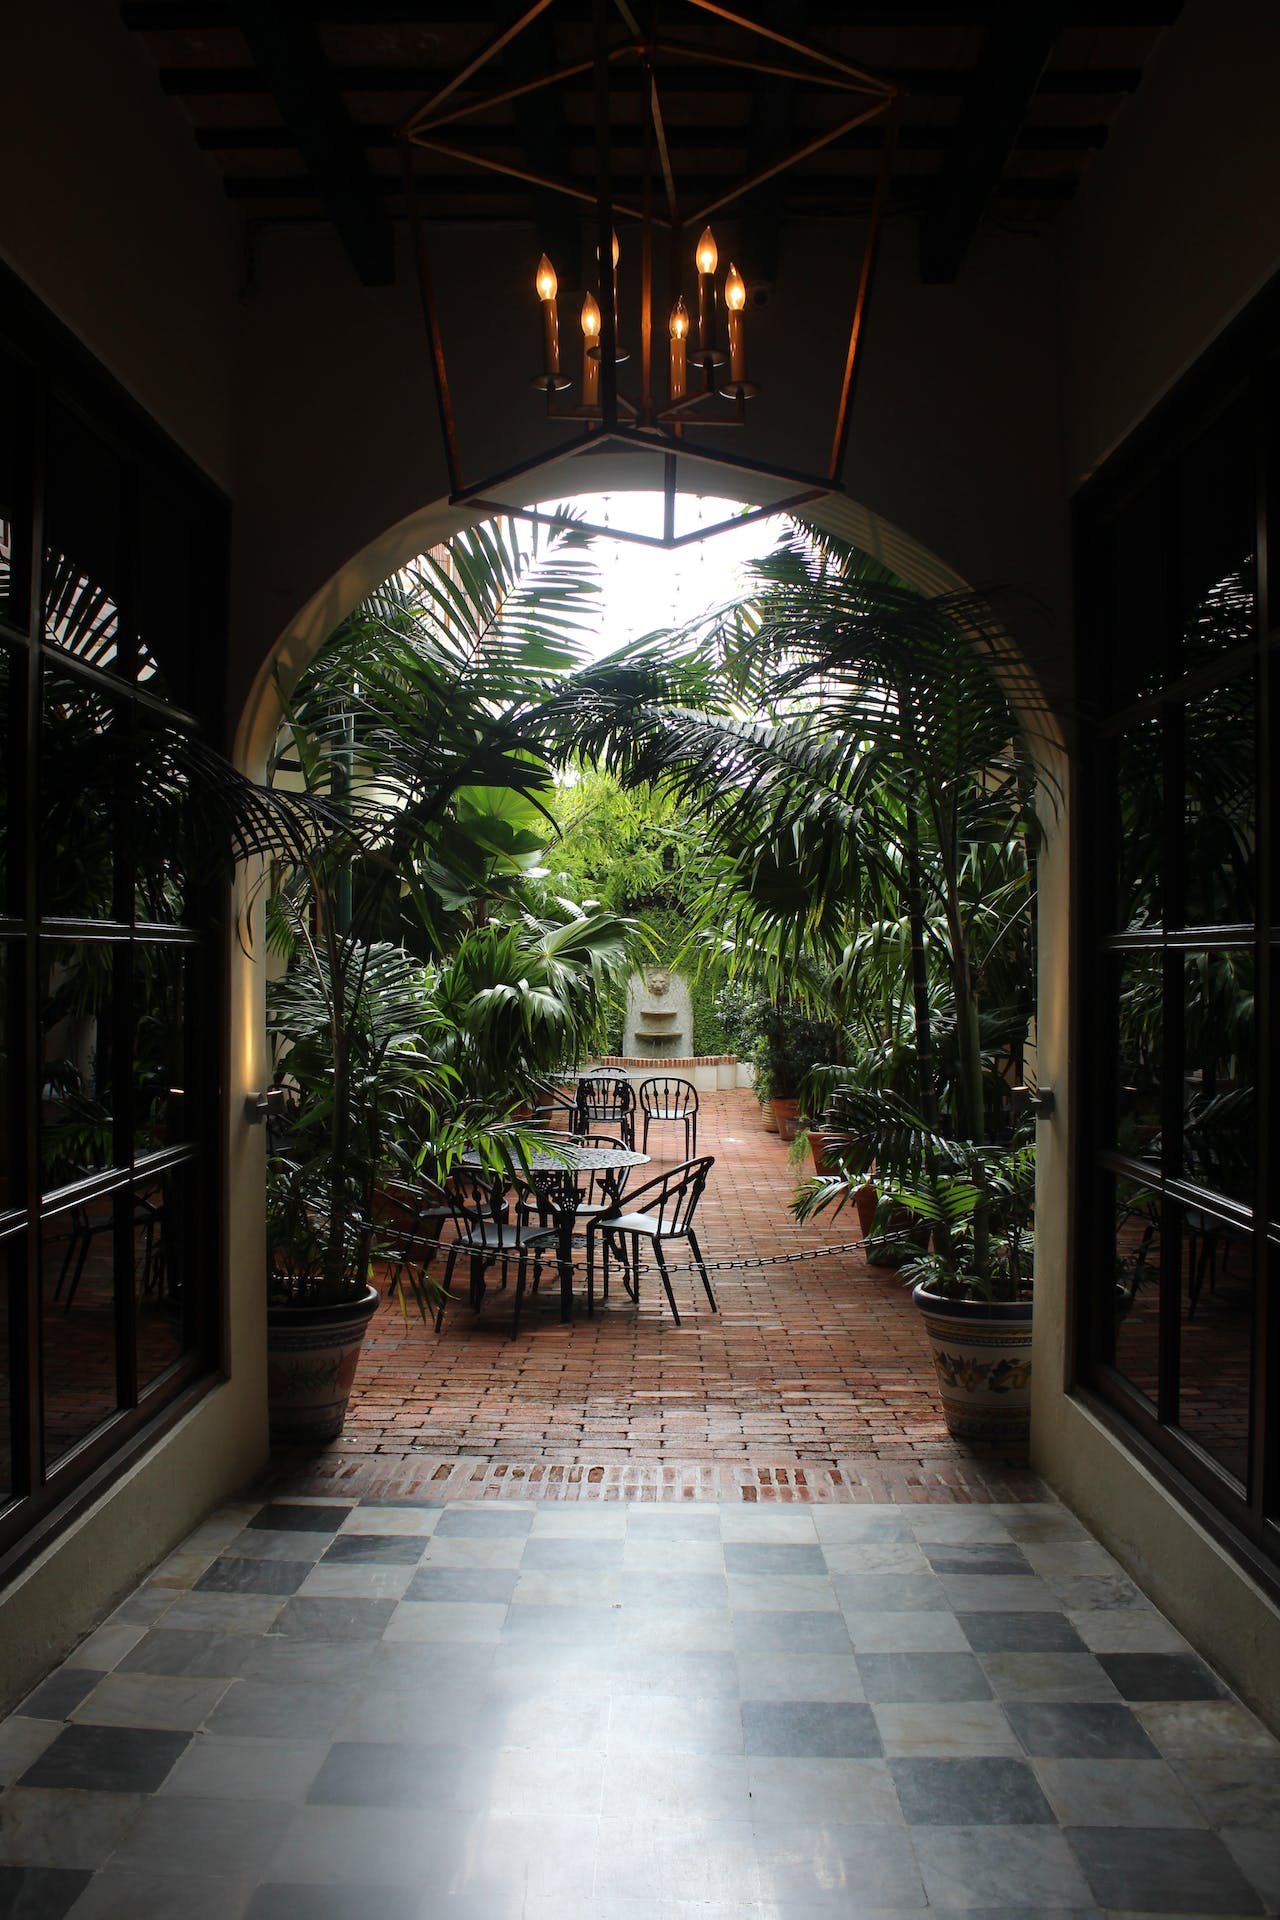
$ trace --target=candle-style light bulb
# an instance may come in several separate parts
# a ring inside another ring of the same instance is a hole
[[[554,268],[547,255],[543,253],[539,261],[535,279],[535,286],[539,299],[543,301],[555,300],[558,290],[558,281]]]
[[[599,339],[601,327],[600,309],[594,294],[588,290],[584,296],[581,312],[581,326],[584,342],[583,383],[583,403],[588,406],[598,406],[599,394]]]
[[[716,294],[714,277],[718,261],[718,251],[712,230],[707,226],[700,237],[695,250],[695,261],[698,272],[698,350],[695,356],[696,363],[708,370],[723,363],[725,355],[715,344],[715,318]]]
[[[542,307],[543,329],[543,375],[534,383],[550,393],[568,384],[560,375],[557,293],[558,281],[554,268],[545,252],[540,258],[535,275],[535,288]]]
[[[745,283],[732,261],[724,290],[725,303],[728,313],[730,383],[741,388],[745,381],[745,333],[744,312],[746,293]]]
[[[670,346],[670,398],[673,405],[686,397],[686,344],[689,328],[689,315],[683,297],[679,296],[672,307],[669,322]]]
[[[619,240],[615,229],[612,233],[612,265],[616,272],[619,263],[620,253]]]

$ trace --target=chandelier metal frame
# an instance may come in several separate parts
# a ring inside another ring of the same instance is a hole
[[[458,96],[556,1],[533,0],[522,15],[408,116],[398,134],[418,279],[453,503],[560,525],[561,516],[491,498],[500,488],[581,455],[615,447],[662,456],[663,530],[661,536],[574,521],[589,530],[669,550],[839,492],[857,371],[893,156],[901,89],[837,57],[710,0],[666,0],[665,11],[692,11],[764,43],[763,50],[726,51],[724,47],[643,31],[630,0],[592,0],[593,55],[493,93]],[[653,382],[654,230],[670,233],[670,285],[678,296],[685,234],[855,129],[879,118],[887,125],[859,268],[827,473],[817,475],[723,451],[690,437],[689,428],[742,427],[751,386],[743,379],[739,353],[732,381],[724,378],[725,355],[704,333],[689,358],[704,378],[696,391],[673,390],[667,403],[657,400]],[[464,477],[440,314],[434,291],[426,227],[412,169],[417,148],[555,193],[595,208],[599,283],[593,402],[574,406],[556,398],[569,384],[550,357],[535,385],[545,392],[548,419],[582,422],[583,434],[473,483]],[[662,61],[692,62],[846,92],[858,103],[848,117],[695,210],[682,213],[661,100],[659,74]],[[596,190],[458,146],[447,131],[472,118],[588,73],[594,74]],[[677,534],[675,509],[681,455],[717,469],[779,484],[783,497],[708,526]],[[634,61],[643,77],[642,193],[639,207],[614,199],[611,157],[610,79],[615,70]],[[640,388],[636,399],[619,390],[615,219],[619,216],[640,221]]]

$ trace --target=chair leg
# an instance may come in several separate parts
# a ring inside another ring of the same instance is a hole
[[[442,1295],[435,1319],[435,1330],[437,1334],[441,1331],[446,1306],[452,1301],[452,1277],[458,1254],[458,1245],[456,1241],[448,1254],[442,1282]]]
[[[655,1237],[651,1242],[663,1284],[671,1309],[675,1323],[680,1325],[680,1317],[660,1241]]]
[[[641,1151],[647,1153],[648,1147],[648,1141],[651,1117],[647,1111],[644,1116],[642,1135],[642,1144]]]
[[[691,1227],[687,1235],[691,1251],[700,1273],[704,1289],[710,1305],[713,1311],[718,1311],[708,1274],[695,1234]]]

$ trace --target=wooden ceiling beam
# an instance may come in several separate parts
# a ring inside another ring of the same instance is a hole
[[[922,220],[919,251],[921,278],[930,285],[954,282],[991,196],[998,186],[1063,24],[1061,6],[1024,0],[1005,24],[988,32],[960,109],[951,146],[936,175],[928,209]]]
[[[1019,9],[998,0],[921,0],[858,5],[855,0],[810,0],[810,26],[916,30],[997,29],[1009,23]],[[295,11],[308,23],[317,26],[368,27],[474,25],[479,19],[498,25],[494,0],[486,6],[470,6],[463,0],[353,0],[309,0]],[[209,31],[238,25],[232,0],[125,0],[119,11],[124,26],[134,32]],[[1084,0],[1069,0],[1063,9],[1063,27],[1089,29],[1157,29],[1173,23],[1181,10],[1182,0]],[[589,19],[589,0],[564,0],[561,12],[582,22]],[[742,8],[750,13],[750,0]]]
[[[197,147],[208,152],[296,151],[296,139],[288,127],[250,126],[199,126],[193,131]],[[1018,151],[1071,154],[1103,147],[1109,131],[1104,124],[1023,127],[1014,142]],[[672,149],[697,152],[746,148],[743,132],[700,125],[668,129]],[[943,153],[950,144],[950,131],[941,125],[900,128],[897,141],[899,152]],[[472,136],[477,152],[519,150],[526,143],[515,128],[486,128],[482,136]],[[367,151],[389,151],[396,146],[395,131],[391,126],[359,126],[353,133]],[[884,128],[870,125],[842,137],[841,149],[874,152],[883,147]],[[594,131],[586,127],[569,129],[566,145],[570,166],[573,154],[594,151]],[[640,145],[641,129],[616,128],[614,147],[627,151]],[[468,144],[463,135],[455,129],[454,145]]]
[[[162,66],[157,73],[162,92],[172,96],[192,98],[265,94],[271,91],[265,76],[252,66],[182,66]],[[433,92],[448,76],[448,69],[434,66],[336,65],[328,69],[339,93],[423,95]],[[1040,97],[1102,97],[1135,92],[1141,80],[1140,67],[1051,68],[1043,74],[1039,89]],[[892,67],[886,74],[912,96],[931,99],[962,97],[973,80],[973,69],[951,67]],[[663,89],[667,94],[708,92],[707,73],[672,70],[664,76]],[[618,92],[639,91],[638,75],[623,71],[614,76]]]
[[[296,146],[363,285],[389,285],[395,278],[394,231],[362,145],[353,127],[315,27],[278,0],[239,0],[227,9],[250,50],[256,66]]]
[[[468,170],[465,174],[417,173],[414,184],[424,197],[424,214],[429,218],[431,197],[460,201],[520,200],[528,190],[517,180]],[[791,198],[807,205],[816,200],[830,203],[826,210],[833,218],[860,211],[874,190],[877,176],[869,172],[860,174],[791,176]],[[319,199],[319,187],[306,173],[275,176],[229,176],[224,183],[228,196],[239,199]],[[1055,204],[1072,198],[1075,180],[1062,176],[1014,176],[1000,181],[994,192],[999,199]],[[906,176],[893,182],[893,206],[918,209],[930,185],[927,178]],[[725,175],[686,177],[683,183],[694,198],[712,197],[724,187]],[[374,176],[376,188],[383,199],[398,197],[404,188],[398,173]],[[638,176],[619,175],[614,183],[619,199],[637,200],[642,186]]]

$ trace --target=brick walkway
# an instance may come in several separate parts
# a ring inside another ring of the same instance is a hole
[[[1032,1496],[1039,1488],[1017,1459],[952,1441],[940,1416],[930,1358],[914,1308],[897,1275],[868,1268],[858,1252],[713,1274],[720,1312],[713,1315],[690,1273],[675,1277],[683,1324],[675,1327],[655,1279],[646,1282],[640,1312],[619,1292],[606,1311],[562,1327],[553,1290],[542,1293],[511,1340],[509,1296],[493,1289],[478,1320],[461,1301],[450,1308],[440,1337],[413,1315],[406,1325],[392,1306],[382,1309],[367,1339],[344,1438],[310,1463],[281,1458],[290,1485],[410,1498],[430,1484],[433,1497],[501,1496],[823,1500],[1009,1500]],[[706,1258],[779,1253],[853,1240],[857,1227],[848,1213],[800,1228],[787,1212],[797,1175],[778,1136],[766,1132],[750,1092],[704,1095],[698,1146],[718,1159],[698,1220]],[[679,1133],[651,1134],[655,1162],[678,1159]]]

